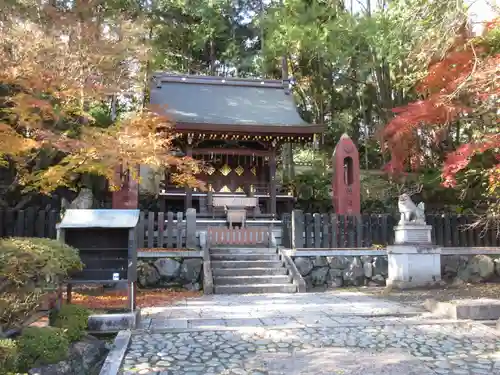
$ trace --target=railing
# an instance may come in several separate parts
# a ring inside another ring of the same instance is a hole
[[[254,195],[265,196],[270,196],[270,188],[269,183],[257,183],[252,185],[254,190]],[[186,188],[175,185],[168,184],[162,189],[161,194],[165,195],[168,194],[184,194]],[[276,187],[276,195],[291,195],[289,190],[286,186],[278,185]],[[236,194],[247,195],[243,192],[224,192],[214,191],[214,194]],[[194,197],[197,194],[206,194],[206,191],[194,189],[193,191]]]
[[[349,216],[330,214],[308,213],[304,214],[301,210],[295,210],[293,215],[284,214],[282,218],[282,246],[286,248],[371,248],[376,245],[383,246],[392,245],[394,241],[394,227],[397,223],[397,218],[390,215],[369,215]],[[426,215],[426,223],[432,226],[432,240],[434,244],[444,247],[463,247],[500,246],[500,237],[494,229],[485,231],[481,228],[471,228],[470,224],[474,223],[476,217],[461,215]]]
[[[227,245],[256,245],[269,246],[269,228],[267,227],[230,228],[218,227],[209,227],[207,233],[208,246]]]

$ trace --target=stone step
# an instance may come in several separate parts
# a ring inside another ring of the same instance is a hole
[[[270,275],[287,275],[287,269],[283,267],[277,268],[215,268],[212,271],[214,277],[221,276],[247,276]]]
[[[232,248],[211,248],[209,252],[210,252],[210,254],[242,254],[277,254],[277,250],[274,248],[239,248],[236,247]]]
[[[278,261],[279,259],[278,254],[222,254],[216,253],[218,254],[210,254],[211,260],[214,261],[220,260],[221,261],[256,261],[260,260],[264,261],[265,260]]]
[[[250,244],[240,244],[242,245],[235,244],[221,245],[217,244],[219,245],[214,245],[209,248],[212,252],[212,250],[217,251],[219,250],[226,251],[234,249],[254,251],[255,250],[271,249],[269,246],[265,246],[261,244],[252,245]],[[275,250],[275,248],[271,248],[274,250]]]
[[[298,290],[294,284],[252,284],[250,285],[215,285],[214,290],[216,294],[236,294],[275,293],[294,293]]]
[[[282,267],[282,261],[262,260],[250,260],[252,261],[244,260],[234,260],[224,261],[216,260],[211,262],[212,269],[223,268],[278,268]]]
[[[252,275],[248,276],[214,276],[214,285],[218,286],[229,285],[238,285],[261,284],[286,284],[291,282],[291,277],[287,275]]]

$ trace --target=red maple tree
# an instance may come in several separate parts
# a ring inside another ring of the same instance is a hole
[[[460,35],[442,59],[430,63],[425,77],[418,84],[416,88],[422,99],[394,109],[395,117],[386,125],[381,134],[382,146],[391,153],[391,161],[386,167],[387,171],[393,173],[403,172],[408,165],[415,169],[421,165],[423,151],[420,141],[425,137],[431,137],[434,142],[439,142],[450,133],[452,123],[463,120],[474,126],[470,142],[459,145],[454,151],[447,154],[442,169],[443,185],[450,187],[455,186],[457,174],[469,167],[474,156],[487,152],[493,155],[497,162],[486,166],[481,172],[488,176],[489,184],[486,195],[500,199],[500,125],[498,108],[500,103],[500,53],[498,53],[500,42],[500,17],[487,24],[483,36],[475,37],[468,35]]]

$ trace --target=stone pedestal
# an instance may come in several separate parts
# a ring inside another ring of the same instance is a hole
[[[388,272],[387,285],[403,288],[420,287],[429,286],[435,284],[441,280],[441,248],[428,244],[415,244],[413,245],[407,244],[405,245],[395,245],[387,247],[388,261]]]
[[[395,234],[395,244],[432,244],[432,239],[431,235],[432,231],[432,226],[423,224],[404,223],[406,224],[398,225],[394,228]]]

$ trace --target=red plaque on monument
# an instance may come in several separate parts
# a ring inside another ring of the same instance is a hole
[[[121,186],[119,190],[112,192],[112,209],[138,209],[138,182],[134,179],[128,174],[122,174],[123,168],[119,167],[117,170],[116,174],[118,181],[121,181]]]
[[[360,215],[360,180],[359,153],[351,138],[347,134],[343,134],[336,146],[332,157],[333,169],[332,183],[333,195],[333,207],[336,214],[343,215]]]

